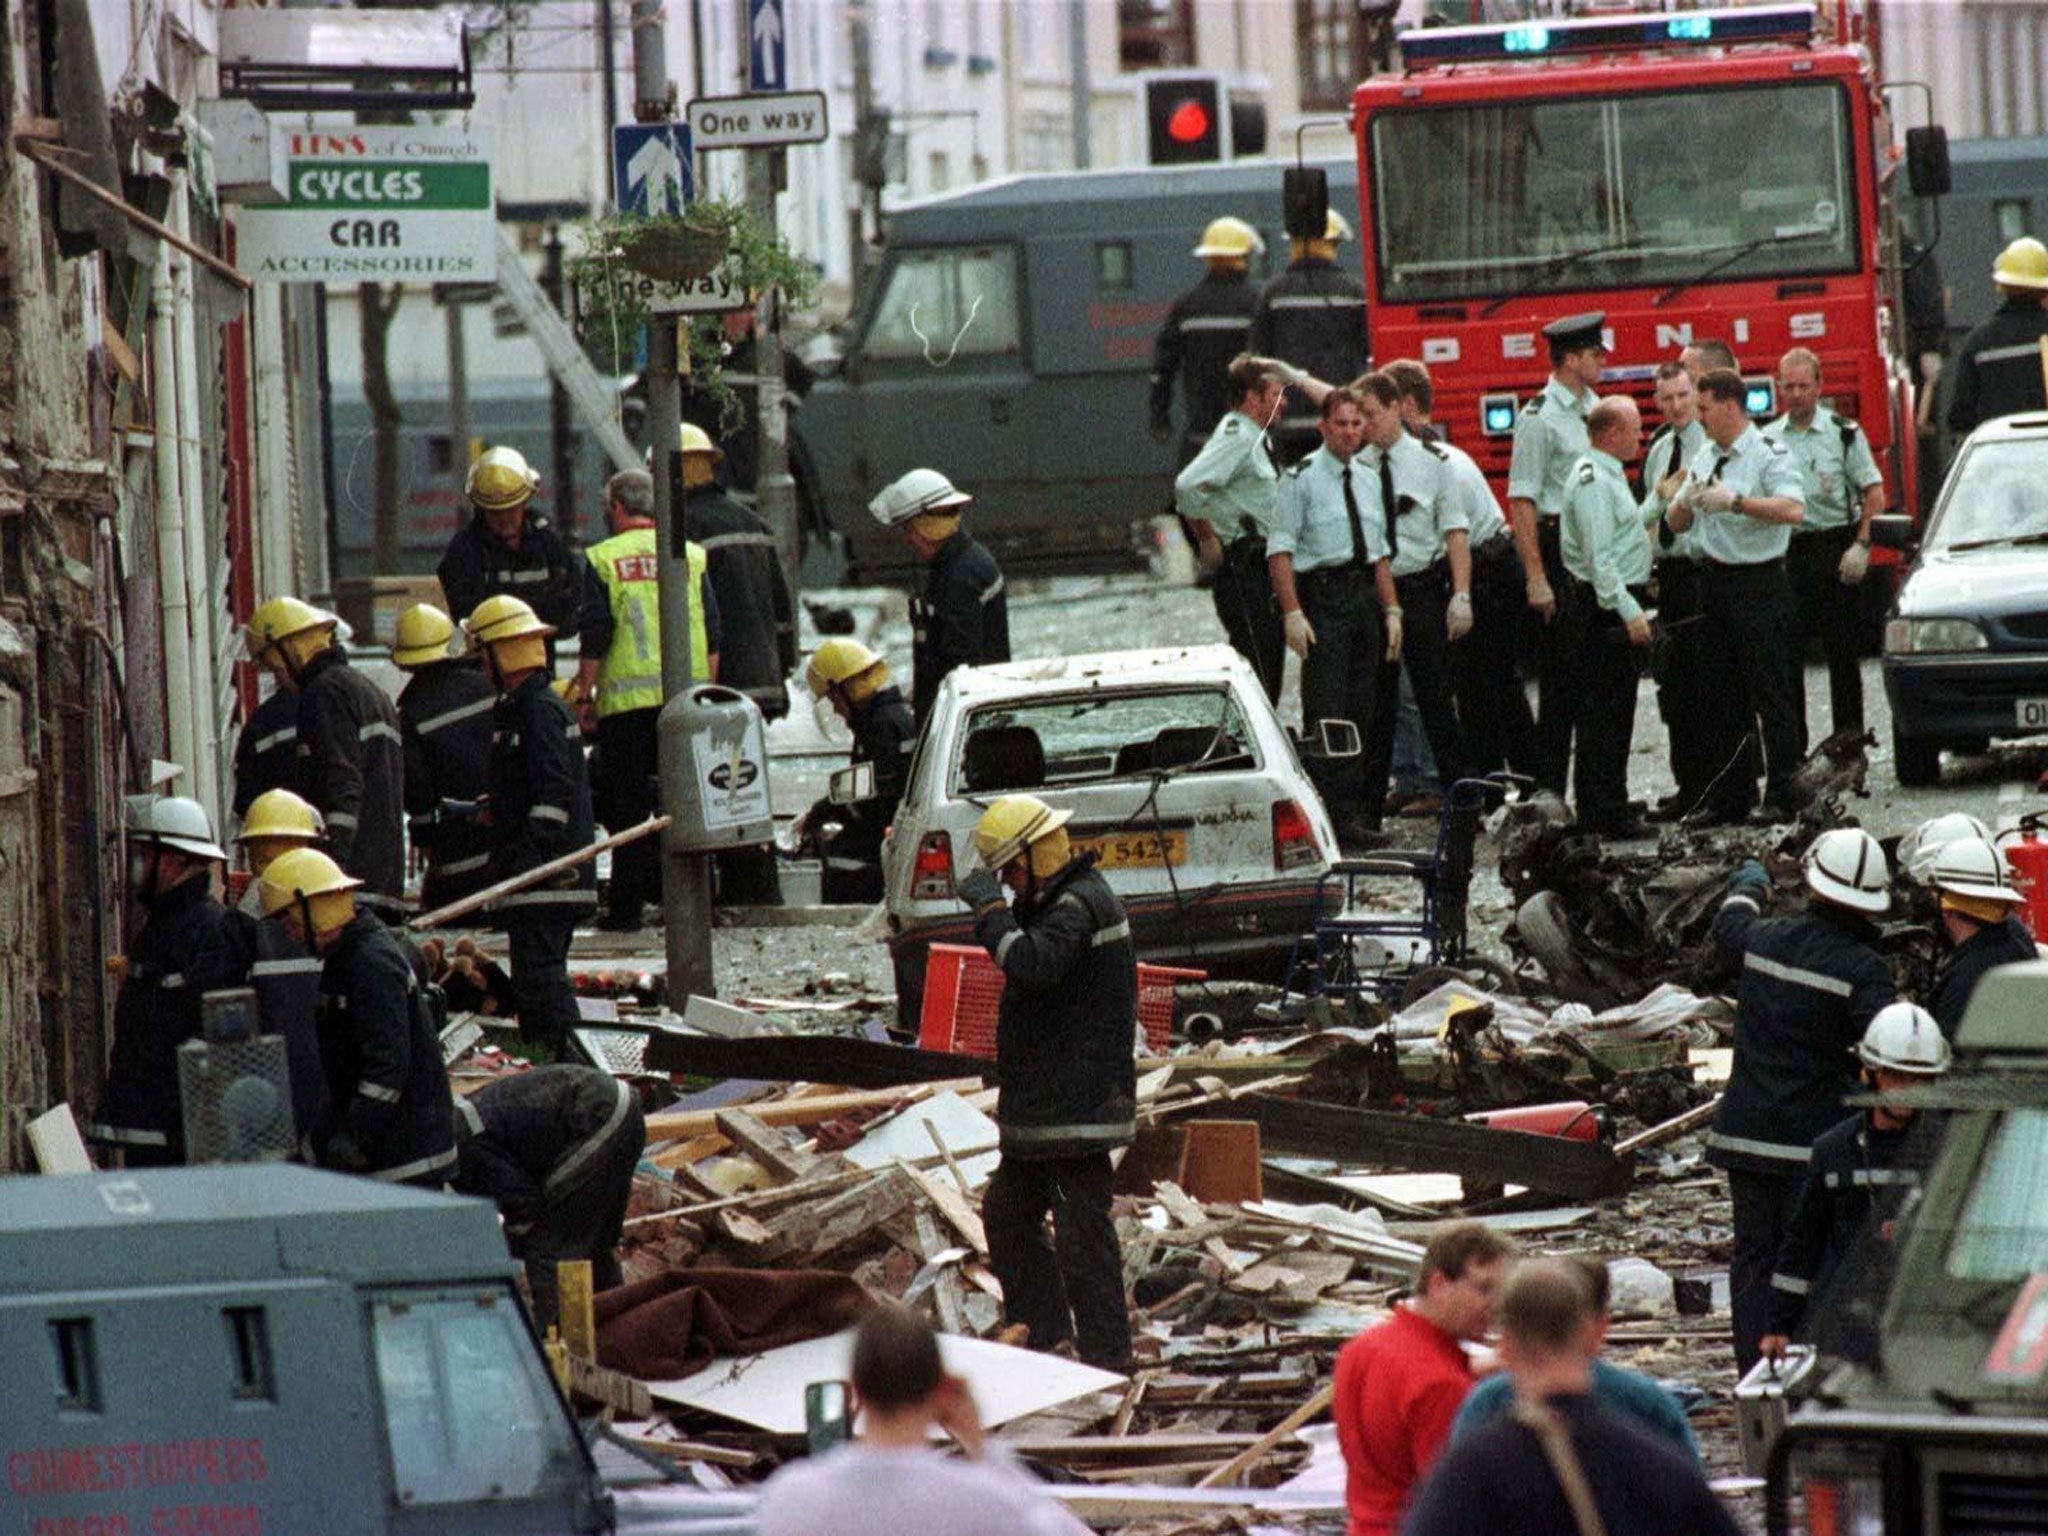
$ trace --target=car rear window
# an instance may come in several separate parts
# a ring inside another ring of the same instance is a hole
[[[1191,688],[1175,690],[1108,690],[980,708],[968,714],[961,752],[953,764],[950,789],[954,794],[995,793],[1141,777],[1157,772],[1189,773],[1252,769],[1260,766],[1256,744],[1238,704],[1226,688]]]

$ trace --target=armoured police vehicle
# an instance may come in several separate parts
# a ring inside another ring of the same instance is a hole
[[[1174,298],[1203,274],[1191,253],[1206,222],[1229,213],[1255,224],[1268,246],[1250,272],[1256,284],[1286,264],[1280,161],[1242,161],[1221,165],[1014,176],[906,205],[891,213],[884,264],[842,336],[840,357],[812,360],[822,373],[791,421],[813,480],[805,492],[848,543],[852,565],[862,580],[902,574],[912,557],[865,509],[873,496],[905,471],[925,464],[943,471],[976,497],[968,525],[1010,574],[1133,567],[1144,562],[1148,525],[1170,502],[1175,450],[1147,435],[1147,397],[1156,335]],[[1328,163],[1330,207],[1356,207],[1356,166]],[[1355,247],[1338,258],[1354,267]]]
[[[1915,1209],[1900,1216],[1905,1235],[1877,1232],[1862,1271],[1892,1277],[1870,1363],[1809,1372],[1807,1393],[1772,1448],[1768,1494],[1772,1532],[1800,1529],[1821,1536],[2037,1532],[2048,1529],[2048,1028],[2048,963],[1994,969],[1981,983],[1957,1035],[1958,1067],[1944,1078],[1887,1096],[1919,1105],[1930,1128],[1943,1116],[1940,1145]],[[1854,1297],[1831,1311],[1856,1311]]]

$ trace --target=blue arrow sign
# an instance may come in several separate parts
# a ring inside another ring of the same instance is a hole
[[[672,123],[619,125],[613,127],[614,199],[620,212],[652,216],[678,213],[695,197],[691,132],[685,123]]]
[[[787,39],[785,17],[785,0],[749,0],[749,91],[759,93],[781,93],[787,90]]]

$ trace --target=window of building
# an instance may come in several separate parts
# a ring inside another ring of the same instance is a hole
[[[1361,16],[1357,0],[1296,0],[1298,63],[1301,107],[1306,111],[1339,111],[1347,108],[1357,83],[1372,71],[1371,25]]]
[[[862,347],[865,357],[882,360],[907,359],[945,361],[958,357],[999,355],[1019,351],[1020,329],[1015,249],[1004,246],[904,252],[895,262]]]
[[[1118,0],[1120,67],[1126,71],[1193,66],[1195,62],[1193,0]]]

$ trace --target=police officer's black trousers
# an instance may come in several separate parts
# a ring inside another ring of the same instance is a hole
[[[619,1122],[587,1147],[571,1148],[563,1160],[577,1159],[565,1178],[550,1177],[544,1189],[542,1213],[531,1228],[514,1239],[514,1250],[524,1263],[533,1302],[537,1331],[544,1335],[558,1313],[557,1262],[587,1258],[592,1264],[592,1290],[602,1292],[624,1283],[618,1251],[636,1167],[646,1141],[644,1117],[637,1099],[629,1093]]]
[[[1759,1357],[1758,1343],[1768,1330],[1771,1305],[1770,1282],[1782,1239],[1794,1215],[1805,1176],[1804,1165],[1787,1173],[1728,1169],[1732,1204],[1733,1250],[1729,1271],[1733,1344],[1738,1374],[1746,1373]]]
[[[1798,762],[1798,721],[1786,652],[1791,640],[1791,601],[1782,559],[1745,566],[1705,561],[1702,594],[1710,673],[1701,700],[1711,741],[1706,753],[1718,780],[1709,794],[1709,804],[1733,814],[1748,809],[1754,794],[1753,779],[1743,772],[1744,739],[1755,723],[1760,730],[1766,774],[1766,796],[1780,804],[1789,793]]]
[[[1354,816],[1373,829],[1381,824],[1398,705],[1395,669],[1385,664],[1383,620],[1370,571],[1347,565],[1321,568],[1297,576],[1297,593],[1315,636],[1301,671],[1301,702],[1304,733],[1312,742],[1322,719],[1348,720],[1357,727],[1363,749],[1363,757],[1336,759],[1310,755],[1304,763],[1338,826]]]
[[[596,777],[593,786],[593,810],[607,830],[615,834],[646,819],[656,807],[655,778],[658,767],[658,708],[622,711],[599,719],[597,729]],[[661,901],[660,837],[657,833],[612,851],[607,908],[610,915],[622,921],[639,917],[647,903]]]
[[[1855,524],[1791,534],[1785,567],[1797,624],[1790,660],[1794,670],[1794,700],[1799,712],[1798,750],[1803,757],[1809,745],[1804,688],[1805,645],[1817,632],[1829,673],[1830,734],[1864,728],[1864,707],[1860,660],[1861,587],[1841,583],[1838,563],[1856,538]]]
[[[511,907],[501,919],[508,943],[511,988],[522,1039],[541,1045],[558,1054],[566,1042],[567,1031],[579,1022],[579,1014],[566,963],[576,919],[574,909],[549,906]]]
[[[1575,598],[1588,620],[1581,629],[1579,654],[1573,669],[1580,691],[1576,726],[1577,752],[1573,777],[1574,801],[1579,822],[1597,830],[1604,824],[1628,820],[1627,765],[1633,734],[1643,649],[1630,643],[1625,627],[1614,612],[1599,607],[1590,584],[1578,582]]]
[[[1714,662],[1707,649],[1702,592],[1704,577],[1702,561],[1686,557],[1666,557],[1657,565],[1659,632],[1655,653],[1660,713],[1668,735],[1670,767],[1676,783],[1680,813],[1699,807],[1720,764],[1709,760],[1715,737],[1702,706]],[[1753,784],[1757,769],[1752,749],[1746,773],[1741,764],[1733,771]]]
[[[1396,594],[1402,610],[1403,647],[1399,665],[1406,670],[1441,784],[1447,788],[1469,774],[1469,756],[1457,712],[1447,615],[1449,581],[1447,565],[1440,563],[1421,572],[1396,578]]]
[[[1576,584],[1562,563],[1559,520],[1554,517],[1541,517],[1537,533],[1544,571],[1556,604],[1550,620],[1540,623],[1538,646],[1537,780],[1540,786],[1562,796],[1566,791],[1578,705],[1579,681],[1574,674],[1585,616],[1574,594]]]
[[[1211,589],[1212,601],[1230,644],[1251,663],[1270,701],[1277,703],[1282,685],[1285,652],[1283,622],[1271,589],[1264,538],[1245,535],[1233,540],[1226,548]]]
[[[992,1269],[1001,1284],[1008,1320],[1028,1325],[1030,1348],[1047,1351],[1073,1339],[1083,1361],[1106,1369],[1125,1370],[1131,1362],[1131,1343],[1120,1248],[1110,1213],[1112,1168],[1107,1152],[1028,1161],[1004,1154],[983,1197],[983,1213]],[[1049,1215],[1054,1229],[1050,1241],[1045,1226]]]
[[[1483,774],[1510,767],[1521,773],[1535,774],[1534,721],[1516,663],[1516,643],[1526,606],[1524,582],[1510,536],[1502,532],[1487,547],[1473,551],[1474,629],[1450,648],[1461,726],[1469,772]]]

